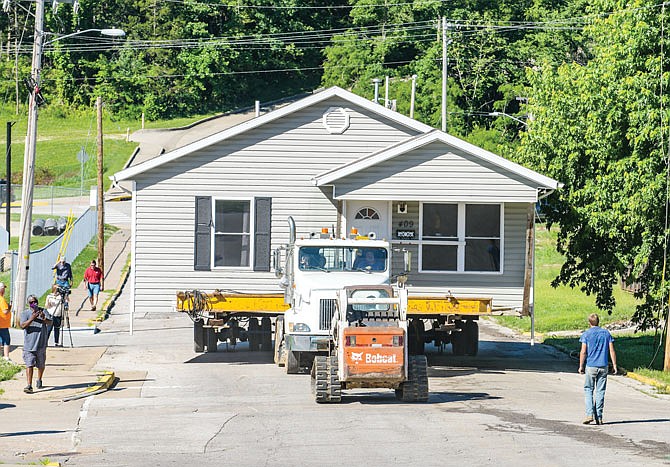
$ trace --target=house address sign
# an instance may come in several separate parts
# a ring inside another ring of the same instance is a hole
[[[406,240],[414,240],[416,237],[415,230],[402,230],[398,229],[400,230],[396,230],[396,237],[397,239]]]

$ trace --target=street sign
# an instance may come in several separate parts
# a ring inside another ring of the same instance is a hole
[[[77,157],[78,161],[82,164],[86,162],[88,160],[89,156],[87,152],[85,150],[83,146],[80,151],[77,153]]]

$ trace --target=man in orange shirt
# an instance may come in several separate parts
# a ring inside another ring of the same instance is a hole
[[[11,325],[11,312],[4,296],[6,285],[0,281],[0,343],[3,348],[3,359],[6,361],[11,361],[9,356],[10,350],[10,334],[9,329]]]
[[[87,286],[89,301],[91,305],[91,310],[95,312],[97,305],[99,292],[104,289],[103,282],[103,272],[97,265],[96,260],[92,260],[90,265],[86,270],[84,276],[84,280]]]

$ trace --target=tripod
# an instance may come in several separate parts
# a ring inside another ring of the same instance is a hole
[[[60,311],[61,323],[61,330],[64,338],[64,331],[65,327],[67,327],[70,340],[70,347],[73,347],[73,342],[70,323],[69,316],[69,311],[68,296],[70,293],[70,289],[65,287],[59,286],[58,289],[58,293],[60,296],[60,302],[58,305],[57,310]]]

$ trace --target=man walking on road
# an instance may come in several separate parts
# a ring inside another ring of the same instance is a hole
[[[97,306],[99,293],[103,288],[102,282],[103,278],[103,272],[97,265],[96,260],[92,260],[90,266],[85,270],[84,278],[87,288],[89,301],[91,306],[91,311],[95,311]]]
[[[24,388],[24,392],[32,395],[33,391],[32,383],[34,368],[36,367],[38,371],[36,386],[37,390],[43,388],[42,380],[46,362],[46,351],[48,339],[48,328],[52,321],[51,315],[42,308],[38,306],[38,298],[34,295],[29,295],[27,300],[30,308],[21,312],[20,319],[20,326],[24,331],[24,341],[23,356],[26,367],[27,386]]]
[[[590,327],[580,336],[581,347],[579,373],[586,375],[584,384],[586,417],[582,424],[589,424],[594,421],[598,424],[602,424],[602,419],[608,371],[608,350],[613,364],[613,373],[617,375],[617,361],[613,342],[613,338],[608,330],[599,327],[599,316],[593,312],[588,319]]]

